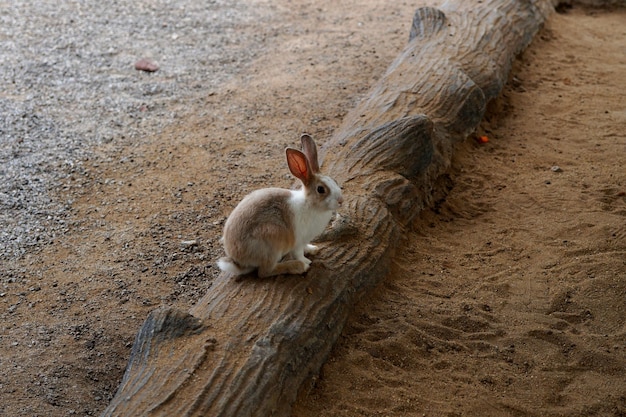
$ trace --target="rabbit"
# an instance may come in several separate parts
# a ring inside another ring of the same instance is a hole
[[[304,254],[317,254],[318,247],[308,243],[322,233],[343,201],[341,189],[333,179],[320,173],[316,144],[310,135],[304,133],[301,137],[303,152],[292,148],[286,148],[287,165],[292,174],[302,182],[302,187],[296,190],[273,188],[259,189],[245,196],[229,216],[224,226],[222,242],[227,256],[218,259],[218,265],[221,270],[236,275],[243,275],[256,270],[260,278],[284,274],[302,275],[309,269],[311,262]]]

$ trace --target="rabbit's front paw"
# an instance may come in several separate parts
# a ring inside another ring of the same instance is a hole
[[[312,255],[316,255],[319,251],[319,247],[315,245],[309,244],[307,244],[305,248],[304,253]]]

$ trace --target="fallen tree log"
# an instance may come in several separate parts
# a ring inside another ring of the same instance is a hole
[[[123,380],[103,416],[288,416],[301,383],[317,373],[340,334],[355,300],[385,276],[402,228],[431,202],[435,188],[448,169],[455,145],[475,129],[483,116],[487,102],[497,96],[505,84],[514,57],[526,47],[552,9],[550,0],[459,0],[446,2],[441,8],[420,7],[415,15],[408,45],[323,148],[325,171],[343,185],[346,203],[339,218],[333,224],[305,277],[284,276],[268,279],[221,275],[202,299],[188,313],[164,308],[152,312],[138,333]]]

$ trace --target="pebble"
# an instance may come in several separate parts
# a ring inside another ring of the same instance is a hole
[[[138,60],[135,64],[135,69],[138,70],[148,72],[155,72],[159,70],[159,66],[154,62],[146,58],[145,58]]]
[[[562,172],[562,169],[557,165],[555,165],[551,167],[551,170],[554,172]]]
[[[197,240],[186,240],[181,242],[181,247],[184,248],[190,248],[197,245]]]

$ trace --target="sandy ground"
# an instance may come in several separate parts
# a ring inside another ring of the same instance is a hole
[[[459,153],[452,176],[454,185],[446,199],[415,222],[387,280],[355,313],[316,386],[297,405],[294,416],[591,416],[621,416],[626,415],[626,168],[626,69],[626,14],[575,10],[553,16],[534,43],[515,64],[513,79],[479,131],[491,139],[485,146],[469,141]]]
[[[294,409],[293,416],[575,416],[582,415],[619,416],[626,413],[626,92],[626,11],[575,8],[553,15],[541,33],[515,64],[512,79],[478,131],[491,139],[483,145],[470,138],[462,145],[450,175],[452,187],[447,197],[421,215],[407,234],[386,281],[359,304],[319,378],[304,390]],[[282,158],[283,147],[296,144],[300,132],[307,131],[323,143],[406,42],[415,5],[371,0],[340,2],[249,2],[264,22],[244,21],[233,25],[257,50],[228,82],[180,92],[180,101],[159,101],[158,111],[173,110],[177,117],[145,135],[114,135],[91,146],[79,169],[66,176],[56,194],[59,201],[69,201],[66,229],[49,240],[26,248],[22,255],[5,263],[0,278],[0,414],[11,416],[97,415],[106,407],[121,379],[136,331],[149,311],[163,305],[187,309],[208,290],[217,272],[212,262],[222,253],[218,241],[225,217],[243,195],[258,187],[292,185]],[[149,77],[157,85],[167,66]],[[139,113],[153,113],[149,97]]]

